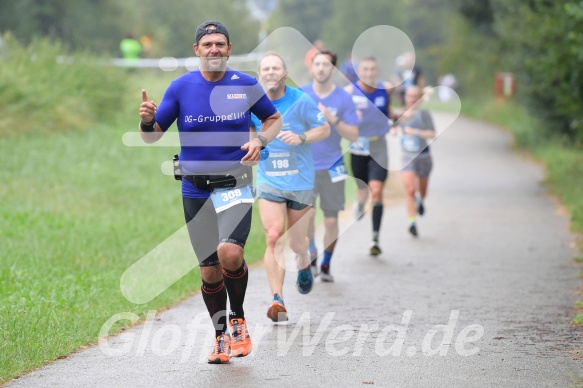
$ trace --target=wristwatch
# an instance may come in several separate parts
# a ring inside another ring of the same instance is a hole
[[[298,133],[299,139],[300,137],[301,143],[299,144],[304,144],[306,141],[306,137],[305,133],[300,133],[299,135]]]
[[[156,129],[157,124],[154,118],[150,123],[145,123],[142,121],[140,121],[140,127],[143,132],[154,132]]]
[[[263,136],[259,134],[254,137],[258,138],[261,141],[262,145],[262,149],[265,149],[267,145],[267,139]]]

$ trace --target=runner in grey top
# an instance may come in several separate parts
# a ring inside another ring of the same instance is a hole
[[[411,86],[405,94],[405,111],[398,122],[398,126],[391,129],[391,134],[396,135],[399,128],[402,133],[401,141],[402,157],[401,163],[402,169],[401,174],[406,190],[406,204],[409,221],[409,231],[413,237],[418,237],[417,222],[417,213],[421,216],[425,213],[424,200],[427,194],[428,179],[432,168],[432,160],[427,140],[435,138],[435,130],[432,118],[428,111],[419,109],[421,103],[422,91],[418,86]]]

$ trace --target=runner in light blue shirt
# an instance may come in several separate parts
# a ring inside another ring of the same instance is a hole
[[[330,129],[323,114],[318,108],[314,100],[300,90],[286,85],[288,74],[284,59],[276,53],[268,53],[259,62],[259,78],[269,98],[282,115],[282,130],[275,140],[268,145],[269,157],[261,162],[258,169],[257,188],[260,215],[266,234],[266,249],[264,261],[268,279],[273,297],[273,301],[267,312],[267,316],[275,322],[287,320],[287,311],[283,301],[283,285],[286,268],[283,252],[283,237],[287,230],[287,239],[290,247],[296,255],[296,262],[298,273],[296,284],[299,293],[306,294],[311,291],[313,284],[306,234],[309,220],[308,212],[313,204],[314,167],[310,143],[324,139],[329,135]]]

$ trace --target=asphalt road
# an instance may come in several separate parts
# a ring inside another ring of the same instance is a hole
[[[574,235],[569,232],[567,218],[541,184],[542,168],[512,152],[510,136],[490,125],[460,118],[433,144],[434,166],[426,215],[419,221],[420,239],[409,237],[398,172],[392,174],[382,228],[381,257],[369,258],[370,216],[355,223],[347,213],[331,269],[337,281],[329,285],[317,281],[311,294],[301,296],[294,288],[294,273],[287,274],[285,294],[291,321],[286,325],[274,326],[265,314],[271,298],[263,268],[252,268],[245,306],[254,347],[249,357],[232,359],[229,365],[208,365],[205,360],[211,349],[212,331],[200,294],[167,311],[152,314],[153,319],[102,344],[81,351],[9,383],[8,387],[83,387],[172,386],[180,387],[365,386],[510,386],[514,387],[583,386],[583,343],[580,333],[569,324],[581,282],[575,262]],[[450,118],[444,114],[435,114],[438,126]]]

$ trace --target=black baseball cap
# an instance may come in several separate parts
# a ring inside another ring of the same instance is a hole
[[[196,30],[196,35],[195,37],[197,45],[199,41],[203,36],[214,33],[219,33],[225,35],[228,43],[230,43],[229,34],[227,28],[221,23],[216,21],[207,21],[198,26]],[[213,26],[216,28],[211,28],[207,29],[208,26]]]

